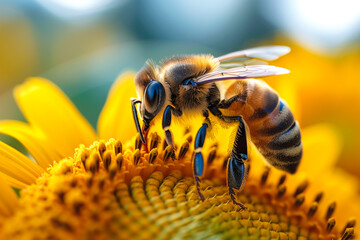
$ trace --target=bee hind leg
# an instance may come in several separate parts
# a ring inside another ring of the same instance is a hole
[[[237,205],[243,210],[247,210],[246,206],[242,203],[237,201],[236,198],[235,194],[236,196],[236,194],[233,188],[229,187],[229,194],[231,199],[233,203],[233,204]]]
[[[229,193],[230,197],[234,204],[239,205],[244,211],[246,208],[244,205],[236,200],[236,193],[241,191],[244,186],[247,176],[249,167],[245,163],[248,157],[247,154],[247,144],[245,124],[241,116],[224,116],[218,108],[213,106],[209,108],[210,112],[223,121],[229,123],[235,122],[239,122],[239,125],[236,134],[230,158],[227,164],[227,184],[229,188]]]
[[[236,201],[236,192],[240,192],[244,186],[247,177],[248,171],[248,166],[244,164],[247,160],[247,145],[245,125],[241,117],[236,117],[239,122],[239,126],[237,131],[230,158],[228,162],[227,169],[227,184],[229,188],[229,194],[234,204],[239,205],[244,211],[247,208],[241,203]]]
[[[243,161],[241,162],[236,160],[232,157],[231,157],[228,163],[227,174],[227,184],[229,188],[229,194],[231,199],[234,204],[240,206],[242,210],[246,210],[246,209],[245,205],[240,202],[239,203],[236,199],[236,194],[241,191],[243,187],[246,180],[247,174],[247,170],[248,170]]]

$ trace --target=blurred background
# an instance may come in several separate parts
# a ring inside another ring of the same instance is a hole
[[[225,1],[205,0],[146,1],[141,0],[3,0],[0,3],[0,119],[23,119],[12,97],[12,88],[32,76],[42,76],[56,83],[65,92],[94,127],[111,85],[118,75],[125,70],[138,70],[148,58],[158,61],[166,57],[183,53],[210,53],[216,56],[237,50],[261,45],[282,44],[290,46],[293,51],[279,60],[274,64],[291,69],[291,75],[269,78],[265,80],[280,93],[293,109],[303,128],[322,123],[332,126],[342,145],[342,150],[337,163],[338,167],[360,179],[360,5],[360,1],[354,0],[313,1],[307,0],[272,0],[229,0]]]

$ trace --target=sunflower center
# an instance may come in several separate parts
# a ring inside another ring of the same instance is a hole
[[[32,185],[21,192],[20,208],[0,229],[0,239],[7,239],[166,239],[175,238],[180,239],[227,238],[272,239],[333,239],[337,238],[350,239],[353,235],[353,222],[341,233],[335,227],[335,220],[331,217],[336,205],[329,205],[325,216],[319,216],[318,209],[321,199],[320,193],[308,207],[304,204],[307,182],[301,183],[293,194],[288,194],[285,175],[280,178],[277,185],[267,184],[270,172],[266,168],[259,179],[249,176],[247,186],[237,199],[247,206],[248,211],[240,211],[239,207],[233,204],[228,194],[228,189],[225,184],[226,171],[223,167],[226,154],[218,153],[214,145],[208,149],[206,174],[200,185],[206,201],[200,201],[192,176],[191,169],[190,138],[175,152],[171,146],[159,147],[160,138],[154,133],[150,138],[148,151],[141,150],[138,137],[133,144],[128,142],[124,147],[120,141],[114,140],[95,142],[89,147],[81,146],[75,150],[74,158],[68,158],[56,163]]]

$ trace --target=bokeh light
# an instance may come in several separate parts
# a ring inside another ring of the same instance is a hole
[[[144,29],[151,37],[171,40],[174,41],[180,41],[197,42],[206,45],[225,45],[232,44],[240,38],[242,34],[238,29],[245,29],[249,6],[247,0],[236,0],[222,1],[210,0],[190,1],[192,0],[166,2],[159,0],[153,1],[143,1],[139,8],[140,14],[139,13],[140,20],[143,25]],[[229,39],[230,35],[234,36]]]
[[[65,19],[68,18],[81,17],[100,12],[110,7],[114,2],[113,0],[75,0],[77,1],[69,0],[35,0],[40,4],[48,10],[54,14]]]
[[[293,1],[279,0],[274,1],[263,1],[264,7],[262,11],[265,17],[271,22],[288,33],[292,37],[301,43],[315,51],[319,51],[325,54],[343,50],[347,43],[358,41],[360,34],[360,2],[355,0],[332,1],[320,0],[316,1],[306,0],[297,0]]]

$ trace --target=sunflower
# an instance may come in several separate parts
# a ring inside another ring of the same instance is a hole
[[[125,73],[119,77],[113,86],[98,121],[98,133],[96,133],[60,89],[45,79],[32,78],[14,90],[15,97],[28,123],[13,121],[0,121],[0,132],[18,139],[29,152],[28,156],[0,141],[0,191],[0,239],[200,239],[351,239],[355,237],[355,219],[350,216],[360,216],[359,197],[354,190],[354,182],[344,173],[339,173],[333,166],[341,145],[334,131],[327,125],[314,126],[303,131],[304,157],[297,175],[288,175],[265,166],[264,160],[255,147],[251,147],[251,168],[245,189],[236,197],[248,208],[245,212],[231,202],[225,183],[226,164],[228,157],[228,144],[217,140],[226,138],[226,134],[231,134],[231,130],[218,131],[217,138],[207,140],[203,149],[206,162],[205,175],[201,183],[201,190],[205,197],[205,201],[200,200],[192,178],[191,163],[193,148],[193,131],[173,125],[176,150],[165,144],[157,127],[149,136],[148,151],[143,149],[132,120],[129,98],[136,95],[133,83],[134,73]],[[12,188],[20,189],[20,198],[16,195]],[[199,120],[193,119],[190,125],[198,125]]]

